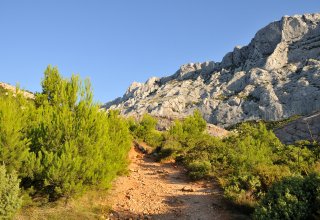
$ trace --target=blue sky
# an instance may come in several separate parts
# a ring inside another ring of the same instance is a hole
[[[235,45],[246,45],[258,30],[272,21],[278,20],[284,15],[320,12],[320,0],[270,0],[266,1],[248,0],[226,0],[222,1],[206,0],[88,0],[0,0],[0,81],[12,84],[20,83],[21,87],[33,91],[41,91],[40,83],[45,69],[49,64],[57,66],[62,74],[67,77],[74,73],[78,73],[84,78],[90,78],[92,83],[96,100],[102,103],[113,99],[123,94],[132,81],[145,82],[150,76],[164,76],[173,74],[181,65],[190,62],[201,62],[209,60],[220,61],[226,52],[231,51]]]

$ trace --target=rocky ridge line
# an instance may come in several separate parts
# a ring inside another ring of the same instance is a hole
[[[146,112],[158,117],[166,117],[170,119],[182,118],[192,113],[195,109],[199,109],[208,122],[226,127],[247,120],[257,120],[262,119],[268,121],[284,119],[294,115],[306,115],[320,109],[320,14],[304,14],[306,15],[285,16],[279,21],[275,21],[258,31],[249,44],[243,47],[235,47],[233,51],[226,54],[221,62],[192,63],[184,65],[173,75],[161,78],[152,77],[145,83],[133,83],[122,97],[103,105],[107,109],[119,109],[123,115],[141,115]]]

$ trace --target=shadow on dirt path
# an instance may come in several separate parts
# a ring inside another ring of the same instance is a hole
[[[175,165],[174,163],[157,163],[150,155],[142,154],[140,151],[133,147],[130,152],[129,156],[131,161],[129,168],[130,172],[127,176],[120,177],[114,182],[114,186],[110,196],[112,204],[112,211],[107,219],[159,219],[163,220],[178,219],[202,220],[219,219],[248,219],[248,217],[240,213],[235,210],[229,209],[220,189],[210,181],[189,182],[184,169]]]

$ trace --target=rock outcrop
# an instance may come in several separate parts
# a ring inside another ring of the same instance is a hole
[[[317,112],[310,115],[302,117],[287,124],[282,127],[275,129],[274,132],[276,135],[281,141],[282,142],[286,144],[293,144],[298,141],[305,140],[307,140],[311,142],[315,142],[314,141],[319,143],[320,139],[320,112]]]
[[[257,32],[249,45],[242,47],[235,47],[233,51],[225,55],[221,62],[192,63],[184,65],[173,75],[161,78],[152,77],[145,83],[134,82],[122,97],[103,105],[107,109],[119,109],[123,114],[132,115],[140,115],[144,113],[149,113],[154,116],[171,118],[182,118],[192,113],[195,109],[199,109],[208,122],[226,127],[247,120],[277,120],[289,117],[293,115],[306,115],[320,109],[320,14],[304,14],[306,15],[286,16],[279,21],[273,22]]]
[[[17,88],[17,87],[10,85],[6,83],[0,82],[0,88],[2,88],[13,93],[14,96],[16,93],[17,92],[23,95],[25,98],[30,99],[35,99],[35,97],[33,93],[25,91],[18,89]]]

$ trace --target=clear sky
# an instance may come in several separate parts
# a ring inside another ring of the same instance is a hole
[[[220,61],[226,52],[231,51],[235,45],[247,45],[256,31],[271,22],[279,19],[284,15],[320,12],[320,0],[226,0],[222,1],[208,0],[18,0],[0,0],[0,81],[12,84],[20,83],[21,87],[33,91],[41,91],[40,83],[45,69],[49,64],[58,67],[63,76],[69,76],[73,73],[78,73],[84,78],[90,78],[94,88],[95,100],[103,103],[122,95],[133,80],[143,82],[152,76],[164,76],[173,74],[181,65],[190,62],[203,62],[209,60]]]

